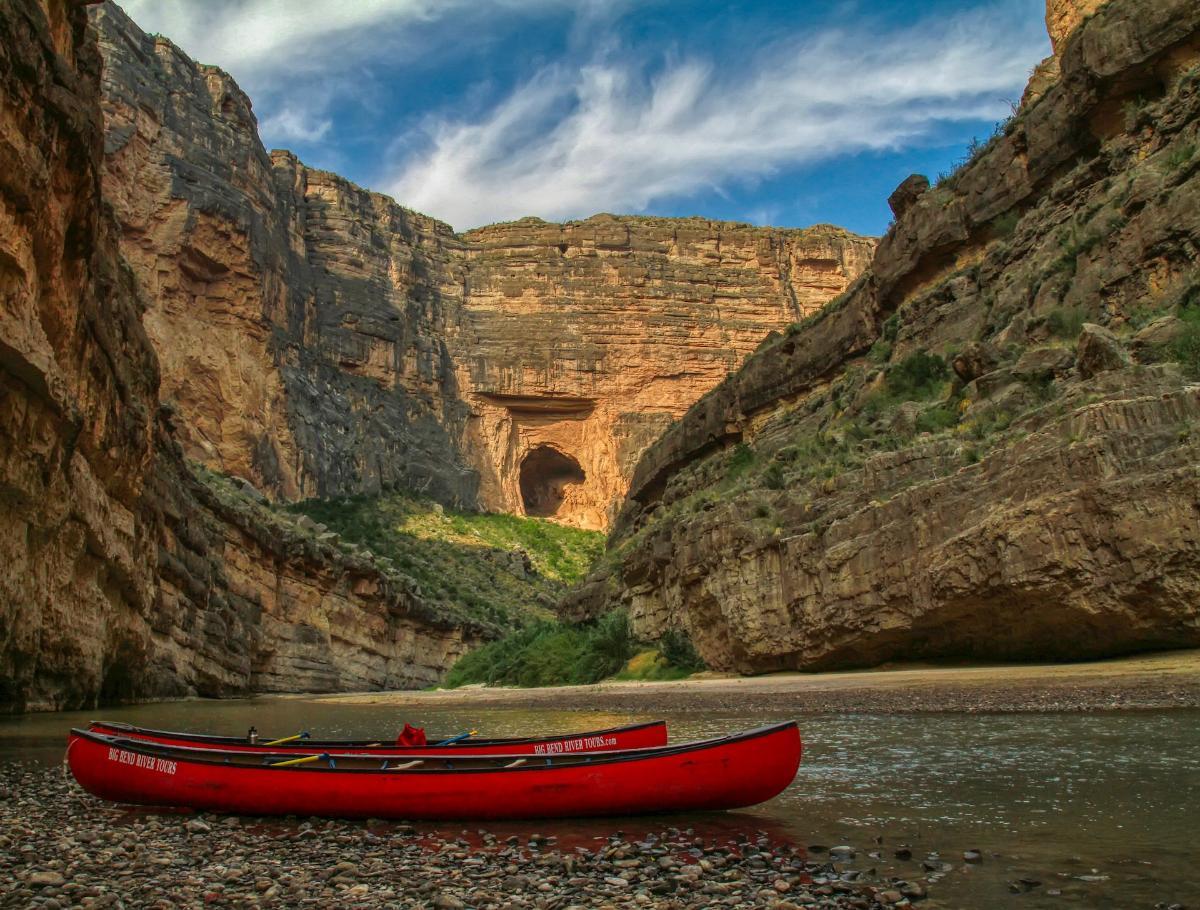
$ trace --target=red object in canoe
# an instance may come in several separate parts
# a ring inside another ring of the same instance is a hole
[[[796,724],[788,723],[706,741],[616,753],[581,753],[526,757],[484,756],[382,759],[365,756],[323,756],[299,760],[286,753],[269,760],[288,761],[288,765],[264,765],[264,756],[238,752],[162,746],[72,729],[66,758],[77,781],[92,794],[112,801],[240,814],[421,819],[500,819],[626,815],[653,812],[730,809],[754,805],[776,796],[791,783],[801,760],[802,745]]]
[[[379,755],[532,755],[625,750],[667,745],[666,722],[660,721],[574,734],[563,734],[545,737],[480,739],[460,740],[450,745],[402,746],[391,742],[371,741],[318,741],[298,739],[276,745],[260,742],[252,745],[242,738],[155,730],[115,722],[93,721],[89,727],[91,732],[166,745],[195,747],[255,753],[295,752],[300,754],[331,753]]]

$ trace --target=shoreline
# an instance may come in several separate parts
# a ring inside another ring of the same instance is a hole
[[[457,705],[529,708],[549,706],[570,709],[590,708],[633,712],[711,710],[716,704],[733,709],[786,709],[800,715],[836,713],[1034,713],[1189,709],[1200,709],[1200,649],[1154,653],[1083,663],[1055,664],[1014,664],[954,667],[914,664],[868,670],[819,673],[780,673],[749,678],[703,674],[676,681],[605,681],[589,685],[523,689],[475,686],[456,689],[278,696],[344,703],[451,707]]]

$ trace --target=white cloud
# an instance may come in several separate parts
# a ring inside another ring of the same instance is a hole
[[[280,142],[293,142],[312,143],[321,141],[328,135],[333,125],[332,120],[313,111],[291,106],[285,106],[261,121],[259,125],[260,133],[265,137],[269,137],[274,145]]]
[[[422,24],[459,18],[469,13],[495,15],[507,10],[565,4],[570,0],[495,0],[481,7],[475,0],[117,0],[125,11],[146,31],[164,34],[197,61],[221,66],[241,81],[306,71],[334,72],[352,68],[382,50],[404,42],[408,31]]]
[[[572,0],[372,0],[116,0],[144,31],[164,35],[198,62],[218,66],[230,72],[251,98],[260,119],[260,132],[267,147],[282,144],[324,145],[326,161],[340,157],[329,142],[333,136],[333,111],[341,105],[362,107],[367,96],[381,92],[376,77],[377,70],[435,55],[449,42],[459,46],[487,34],[487,23],[503,16],[555,7],[576,9]]]
[[[427,146],[401,162],[386,188],[403,203],[465,227],[532,214],[551,219],[578,217],[598,211],[644,210],[655,201],[762,178],[783,168],[861,151],[897,148],[918,140],[942,123],[1000,118],[1009,111],[1004,99],[1018,97],[1031,66],[1045,54],[1049,45],[1038,22],[1009,6],[926,20],[905,31],[882,34],[867,19],[855,27],[781,41],[741,65],[693,59],[672,63],[651,75],[638,63],[607,52],[578,67],[565,62],[546,66],[479,119],[471,122],[446,114],[429,119]]]

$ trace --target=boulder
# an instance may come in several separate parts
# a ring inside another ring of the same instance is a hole
[[[930,182],[926,176],[918,174],[912,174],[907,178],[896,188],[888,199],[888,203],[897,220],[901,219],[924,193],[930,189]]]
[[[994,347],[984,342],[970,342],[952,359],[952,366],[955,372],[964,383],[968,383],[980,377],[997,369],[1000,363],[1000,356]]]
[[[1120,369],[1129,363],[1128,355],[1115,335],[1104,327],[1090,323],[1085,323],[1078,338],[1076,361],[1081,376],[1089,378],[1106,371]]]
[[[1157,352],[1175,342],[1183,333],[1185,326],[1184,321],[1173,315],[1167,315],[1154,320],[1140,330],[1134,335],[1131,345],[1134,355],[1140,359],[1152,359]]]
[[[1022,355],[1012,369],[1013,375],[1022,380],[1042,380],[1065,374],[1074,363],[1074,353],[1067,348],[1051,346],[1032,349]]]

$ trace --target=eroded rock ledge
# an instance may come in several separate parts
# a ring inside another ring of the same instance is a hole
[[[1200,8],[1184,1],[1111,0],[1056,43],[1058,74],[969,164],[933,189],[914,181],[868,271],[849,291],[798,330],[769,339],[744,367],[691,408],[641,459],[610,545],[609,564],[568,605],[576,614],[624,603],[643,636],[683,626],[713,667],[740,671],[857,666],[911,657],[1079,658],[1154,647],[1200,645],[1199,366],[1185,340],[1195,334],[1200,234]]]
[[[102,204],[100,189],[104,137],[100,106],[101,60],[82,5],[64,0],[14,0],[0,7],[0,494],[0,710],[84,707],[101,700],[288,690],[328,691],[427,684],[488,629],[420,599],[402,577],[389,575],[366,558],[337,552],[276,525],[247,496],[219,496],[197,480],[182,456],[170,410],[159,407],[159,361],[143,323],[145,303],[132,272],[119,255],[117,225]]]

